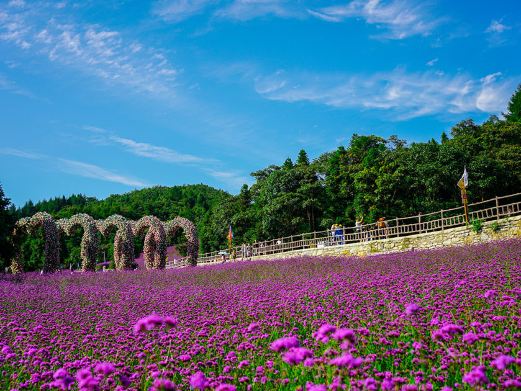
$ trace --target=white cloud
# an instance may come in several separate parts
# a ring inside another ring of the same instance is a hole
[[[121,184],[134,187],[144,187],[149,185],[139,179],[119,174],[96,165],[79,161],[52,157],[42,154],[26,151],[15,148],[0,148],[0,155],[7,155],[30,160],[44,160],[55,164],[58,170],[67,173],[84,177],[102,180]]]
[[[241,21],[245,21],[268,15],[270,15],[282,18],[288,18],[301,17],[305,15],[303,8],[294,6],[290,1],[278,0],[234,0],[231,4],[217,11],[215,15],[222,18],[231,19]]]
[[[235,171],[228,171],[209,169],[205,169],[206,173],[215,178],[221,182],[226,184],[229,186],[237,189],[238,188],[245,184],[251,184],[251,178],[246,177]]]
[[[170,62],[165,53],[159,50],[145,46],[117,31],[107,29],[99,25],[77,23],[59,10],[47,3],[37,3],[28,7],[13,9],[0,7],[0,41],[8,42],[24,50],[30,50],[31,55],[43,55],[51,61],[100,79],[106,84],[123,86],[138,92],[171,98],[175,96],[178,71]]]
[[[301,73],[291,74],[279,71],[271,75],[257,77],[254,81],[255,91],[267,99],[288,102],[300,102],[305,101],[345,109],[376,109],[388,111],[395,119],[404,119],[430,115],[444,115],[448,113],[484,112],[491,113],[500,113],[505,107],[516,84],[514,80],[502,78],[500,73],[491,74],[477,80],[462,74],[451,76],[438,72],[407,73],[402,69],[396,69],[390,72],[367,75],[326,75]]]
[[[431,60],[426,63],[427,66],[431,67],[435,65],[439,60],[439,58],[435,58]]]
[[[492,20],[491,24],[488,27],[485,31],[485,32],[490,33],[501,33],[507,30],[511,29],[512,28],[502,23],[502,20],[498,21],[499,20]]]
[[[376,25],[385,28],[387,32],[378,36],[379,38],[398,39],[402,39],[410,36],[419,35],[427,35],[438,25],[440,21],[426,14],[425,7],[425,3],[416,3],[411,0],[395,0],[385,3],[380,0],[371,0],[365,1],[359,0],[355,0],[346,4],[330,6],[313,10],[309,8],[308,12],[313,16],[329,22],[340,22],[350,18],[360,18],[364,19],[366,23]]]
[[[218,2],[218,0],[165,0],[157,2],[153,8],[152,13],[157,16],[166,21],[173,22],[179,22],[189,18],[202,12],[209,6]]]
[[[0,90],[8,91],[9,92],[17,95],[24,96],[29,98],[36,99],[36,96],[31,92],[19,86],[18,84],[11,80],[7,79],[4,75],[0,74]]]
[[[205,159],[192,155],[180,153],[172,149],[160,146],[156,146],[151,144],[139,142],[130,139],[117,136],[110,136],[109,139],[114,142],[124,147],[128,151],[138,156],[150,158],[152,159],[169,163],[200,163],[205,161]]]
[[[18,157],[33,160],[38,160],[46,158],[46,156],[41,154],[26,151],[14,148],[0,148],[0,154]]]
[[[73,160],[63,159],[59,159],[60,165],[60,170],[64,172],[79,176],[117,183],[133,187],[143,187],[148,186],[146,183],[138,179],[122,175],[92,164]]]

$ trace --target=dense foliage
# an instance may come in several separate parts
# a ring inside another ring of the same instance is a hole
[[[22,281],[11,281],[11,276],[0,282],[0,389],[161,390],[263,390],[268,389],[318,391],[351,389],[360,390],[521,389],[521,240],[512,240],[498,243],[359,258],[300,258],[288,260],[245,262],[176,270],[92,273],[63,272],[48,276],[25,274]]]
[[[14,254],[11,241],[9,239],[15,224],[15,215],[13,210],[11,209],[12,205],[9,199],[5,195],[2,187],[0,183],[0,269],[1,267],[0,273],[8,264],[13,254]]]
[[[251,186],[244,185],[239,194],[233,196],[225,192],[203,185],[148,188],[99,200],[81,195],[56,198],[34,204],[30,201],[15,212],[17,218],[31,215],[39,211],[48,212],[58,219],[84,212],[100,220],[116,213],[134,221],[146,215],[154,215],[164,221],[180,216],[187,218],[196,224],[201,242],[200,253],[225,248],[229,224],[233,227],[235,244],[268,239],[329,228],[334,222],[353,227],[356,218],[364,217],[364,222],[369,223],[381,216],[391,218],[430,212],[460,205],[460,194],[456,185],[465,165],[469,173],[469,201],[473,202],[521,191],[521,85],[512,97],[503,120],[493,116],[480,125],[468,119],[455,125],[449,135],[442,133],[439,141],[433,139],[427,142],[409,144],[395,136],[386,139],[373,135],[353,135],[348,145],[323,154],[310,162],[305,150],[300,150],[295,163],[289,157],[282,165],[272,165],[252,173],[255,183]],[[80,255],[81,229],[71,236],[63,239],[63,258],[66,265],[79,263]],[[22,242],[27,264],[36,269],[42,260],[42,238],[33,238]],[[113,259],[113,235],[102,239],[98,260]],[[186,254],[186,241],[182,235],[178,235],[167,244],[175,243]],[[10,218],[6,213],[5,197],[0,192],[0,219]],[[142,251],[142,243],[136,240],[136,252]],[[6,237],[0,232],[0,243]]]

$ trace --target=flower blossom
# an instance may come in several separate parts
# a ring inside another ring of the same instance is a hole
[[[508,366],[514,362],[516,361],[513,357],[505,355],[501,355],[491,362],[491,366],[499,370],[505,370]]]
[[[481,366],[475,366],[477,367],[473,367],[471,371],[467,373],[463,376],[463,382],[464,382],[472,386],[474,386],[488,383],[488,379],[485,372],[485,367]]]
[[[313,357],[313,353],[311,350],[304,348],[300,347],[290,348],[287,352],[284,353],[283,358],[282,356],[283,361],[291,365],[295,365],[300,363],[306,359],[309,358]]]
[[[357,358],[354,357],[350,354],[347,353],[343,355],[335,358],[329,361],[329,365],[334,365],[338,367],[342,367],[357,368],[361,366],[363,362],[363,359],[359,357]]]
[[[190,384],[191,388],[199,390],[203,390],[210,387],[210,383],[206,377],[203,372],[199,371],[190,377]]]
[[[271,343],[270,348],[272,350],[278,352],[299,346],[299,343],[296,337],[284,337],[278,339]]]

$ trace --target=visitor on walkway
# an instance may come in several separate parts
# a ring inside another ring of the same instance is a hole
[[[334,231],[335,243],[338,244],[344,244],[343,231],[343,226],[340,224],[336,224],[335,230]]]
[[[384,217],[382,217],[378,219],[377,223],[378,233],[378,237],[380,238],[384,236],[387,238],[388,234],[388,224]]]
[[[357,235],[357,239],[360,241],[362,241],[362,235],[363,219],[364,219],[363,215],[355,219],[355,230]]]

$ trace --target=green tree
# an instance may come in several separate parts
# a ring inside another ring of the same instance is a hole
[[[1,184],[0,185],[0,265],[1,269],[0,272],[4,270],[9,264],[10,259],[13,254],[13,249],[9,240],[9,237],[14,227],[15,218],[12,212],[10,199],[6,197]]]
[[[519,84],[516,90],[512,96],[508,104],[507,109],[508,110],[505,116],[506,120],[510,122],[521,122],[521,84]]]

